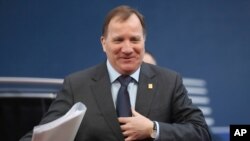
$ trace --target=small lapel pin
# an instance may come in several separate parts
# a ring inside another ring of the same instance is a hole
[[[153,89],[153,84],[151,83],[148,84],[148,89]]]

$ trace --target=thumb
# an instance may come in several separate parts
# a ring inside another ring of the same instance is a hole
[[[135,116],[140,116],[140,115],[133,107],[132,109],[132,115]]]

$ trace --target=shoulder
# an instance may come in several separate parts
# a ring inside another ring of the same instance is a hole
[[[141,69],[141,71],[142,75],[147,76],[147,78],[153,79],[157,80],[158,83],[166,84],[170,85],[174,87],[174,85],[178,84],[182,84],[183,83],[182,76],[177,72],[168,68],[163,67],[155,65],[147,64],[148,63],[143,63]]]
[[[181,75],[177,72],[171,69],[159,66],[146,63],[143,63],[142,66],[142,71],[147,72],[145,73],[150,72],[152,72],[159,76],[174,77]]]
[[[101,64],[96,65],[86,69],[82,70],[72,73],[65,77],[65,79],[67,79],[75,81],[83,81],[97,79],[100,77],[104,76],[104,75],[108,74],[107,72],[107,68],[105,63],[101,63]]]

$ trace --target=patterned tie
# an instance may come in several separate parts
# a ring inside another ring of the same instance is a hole
[[[130,76],[125,75],[121,75],[118,79],[119,83],[120,81],[121,86],[118,93],[116,102],[116,106],[117,116],[120,117],[130,117],[132,116],[130,100],[128,91],[127,89],[128,85],[132,79]]]

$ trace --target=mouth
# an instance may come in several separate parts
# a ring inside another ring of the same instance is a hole
[[[135,57],[121,57],[120,59],[124,61],[134,61],[135,59]]]

